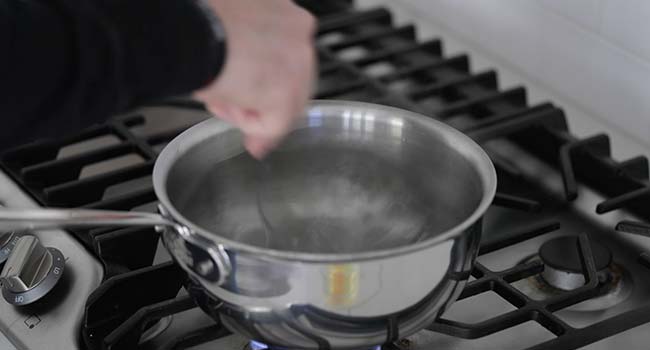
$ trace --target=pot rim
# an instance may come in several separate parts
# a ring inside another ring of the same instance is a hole
[[[235,127],[225,122],[212,118],[196,124],[176,137],[163,149],[155,163],[153,171],[153,180],[154,190],[159,201],[175,221],[188,228],[192,232],[223,246],[228,250],[234,250],[251,254],[264,258],[306,262],[345,262],[378,259],[402,255],[422,250],[460,236],[481,218],[491,204],[496,193],[497,179],[495,168],[487,153],[471,138],[450,126],[432,118],[399,108],[363,102],[331,100],[312,100],[307,109],[307,114],[322,113],[319,109],[348,108],[352,111],[391,113],[420,126],[437,129],[452,141],[457,151],[472,158],[472,163],[480,178],[483,190],[483,197],[472,213],[457,225],[428,239],[412,244],[395,248],[354,253],[310,253],[264,248],[235,241],[200,227],[179,213],[172,204],[167,194],[166,185],[168,173],[178,158],[191,148],[205,139]],[[205,127],[211,123],[215,126]]]

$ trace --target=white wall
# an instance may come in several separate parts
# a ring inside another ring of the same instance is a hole
[[[650,1],[642,0],[392,0],[412,9],[414,13],[453,33],[463,40],[476,46],[509,65],[597,117],[605,120],[650,145]]]

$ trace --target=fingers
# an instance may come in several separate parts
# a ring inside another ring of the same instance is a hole
[[[249,135],[244,137],[244,146],[251,156],[257,159],[261,159],[265,157],[276,145],[277,140],[266,139],[262,137],[254,136]]]
[[[237,126],[243,132],[245,146],[254,157],[263,157],[273,147],[279,143],[292,129],[297,119],[303,115],[305,107],[311,95],[314,83],[316,59],[313,37],[316,30],[316,22],[313,16],[290,1],[279,0],[260,2],[253,0],[241,0],[235,1],[209,0],[223,20],[229,39],[229,47],[225,64],[219,77],[209,85],[195,92],[194,96],[205,104],[209,111],[216,116]],[[269,10],[243,11],[251,6],[259,7],[267,6]]]
[[[298,108],[287,101],[283,103],[276,104],[275,108],[269,108],[270,112],[258,112],[258,110],[242,108],[226,102],[219,101],[206,104],[207,109],[216,117],[231,123],[241,130],[244,135],[244,145],[247,151],[255,158],[261,159],[273,149],[290,130],[300,111],[295,110]]]
[[[293,84],[278,84],[278,88],[265,94],[258,99],[254,107],[244,108],[230,107],[238,111],[227,112],[232,117],[231,122],[238,126],[246,136],[245,147],[253,157],[262,158],[286,136],[293,128],[296,122],[304,115],[305,107],[309,100],[312,93],[315,71],[314,57],[313,50],[298,71],[293,73],[302,78],[292,80]]]
[[[291,130],[299,112],[294,111],[289,104],[278,106],[273,110],[257,113],[249,112],[249,116],[239,126],[242,131],[245,135],[245,146],[251,155],[257,158],[262,158],[278,144]]]

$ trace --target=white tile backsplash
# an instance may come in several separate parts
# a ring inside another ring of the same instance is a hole
[[[650,1],[644,0],[604,0],[602,15],[602,23],[601,32],[603,37],[612,42],[642,57],[650,61]]]
[[[650,146],[650,20],[650,0],[536,0],[532,1],[510,0],[489,1],[483,0],[393,0],[409,8],[420,17],[424,17],[472,45],[477,47],[574,103],[579,107],[634,136],[639,140]]]
[[[541,6],[558,14],[578,24],[583,26],[587,29],[596,32],[600,32],[602,4],[604,0],[536,0]]]

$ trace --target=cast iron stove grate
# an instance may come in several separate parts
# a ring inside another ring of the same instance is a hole
[[[564,181],[565,201],[576,199],[578,181],[609,197],[595,208],[598,214],[624,208],[647,220],[650,216],[647,158],[639,157],[619,162],[611,158],[609,139],[605,134],[579,139],[570,133],[562,110],[550,103],[529,106],[524,87],[500,90],[496,71],[472,73],[468,55],[444,56],[440,39],[418,42],[413,25],[395,26],[390,11],[382,8],[360,11],[348,9],[349,2],[299,1],[319,16],[318,51],[321,63],[317,97],[368,101],[406,108],[446,121],[482,143],[494,140],[509,140],[560,172]],[[189,125],[142,137],[131,130],[147,120],[141,115],[118,118],[69,138],[37,142],[5,152],[1,157],[2,169],[43,205],[127,210],[156,203],[149,178],[158,149]],[[88,349],[136,349],[143,332],[160,319],[196,307],[189,297],[177,295],[187,277],[173,264],[168,262],[152,266],[159,238],[155,230],[138,228],[76,230],[72,233],[102,261],[106,269],[106,280],[88,299],[82,332]],[[650,303],[587,327],[575,328],[562,321],[554,312],[594,296],[601,286],[590,247],[590,236],[582,233],[575,248],[579,255],[585,282],[582,287],[545,301],[534,300],[512,287],[513,282],[540,273],[545,268],[541,262],[528,262],[498,272],[476,263],[471,280],[460,299],[493,290],[514,306],[515,310],[475,324],[470,324],[439,318],[428,329],[462,338],[478,338],[530,321],[535,321],[551,332],[554,338],[530,348],[575,349],[650,321]],[[528,183],[508,161],[492,153],[498,172],[500,188],[493,205],[529,213],[524,225],[516,231],[484,242],[480,254],[486,254],[558,230],[560,221],[540,220],[548,205],[559,206],[543,190]],[[202,328],[177,336],[166,348],[181,349],[229,335],[219,324],[209,324]],[[113,169],[80,179],[83,168],[125,155],[135,157],[140,161],[119,169]],[[97,138],[112,140],[95,149],[64,158],[56,157],[62,148]],[[104,195],[112,186],[134,181],[141,185],[137,190],[108,198]],[[623,222],[616,228],[628,232],[650,236],[650,227],[647,223]],[[178,100],[162,103],[175,108],[201,108],[192,102]],[[644,253],[636,260],[650,269],[650,256]],[[388,348],[409,347],[406,342],[384,345]]]

